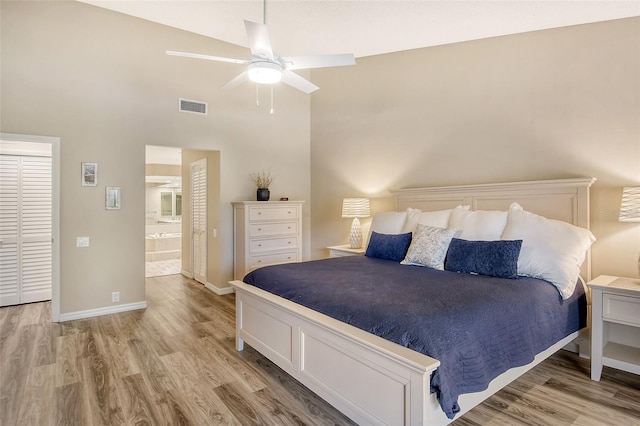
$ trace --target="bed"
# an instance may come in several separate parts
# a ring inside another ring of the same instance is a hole
[[[232,281],[236,294],[236,348],[241,351],[246,342],[328,402],[359,424],[386,424],[437,425],[451,422],[452,413],[445,414],[435,393],[431,393],[432,381],[441,366],[441,361],[336,319],[271,292],[240,281]],[[411,189],[394,191],[398,213],[414,208],[433,213],[454,209],[458,206],[470,206],[470,211],[507,211],[515,202],[534,214],[587,229],[589,221],[589,188],[595,179],[585,178],[528,182]],[[543,346],[530,362],[509,369],[492,379],[485,390],[456,395],[457,408],[454,419],[459,417],[516,378],[579,336],[581,331],[577,329]],[[584,279],[590,279],[590,258],[586,252],[580,273]],[[371,260],[363,258],[353,260],[364,262]],[[334,259],[349,263],[350,259]]]

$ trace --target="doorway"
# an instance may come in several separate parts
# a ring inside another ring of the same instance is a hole
[[[171,224],[180,227],[174,233],[180,232],[182,246],[179,268],[171,271],[196,280],[217,294],[226,294],[229,288],[220,286],[222,253],[219,234],[221,213],[220,151],[208,150],[197,150],[186,148],[171,148],[147,145],[147,175],[155,174],[157,176],[167,173],[168,169],[158,166],[154,168],[151,164],[167,164],[172,166],[173,174],[177,174],[176,167],[181,167],[181,192],[164,196],[164,204],[165,216],[169,216],[169,210],[178,217],[165,218],[169,221],[180,222]],[[157,197],[152,200],[147,199],[146,218],[148,225],[153,215],[162,210],[162,196],[158,193]],[[158,231],[147,226],[147,234]],[[173,204],[178,200],[180,205]]]
[[[181,273],[182,259],[182,204],[181,149],[177,148],[153,146],[146,146],[146,175],[145,179],[146,207],[145,232],[145,274],[147,278]]]
[[[0,134],[0,197],[2,204],[0,211],[0,306],[52,300],[52,320],[58,321],[59,315],[59,138],[11,134]]]

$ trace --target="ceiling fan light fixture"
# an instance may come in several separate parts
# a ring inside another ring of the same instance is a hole
[[[266,61],[264,62],[255,62],[248,65],[248,78],[253,82],[260,84],[273,84],[279,82],[282,77],[283,67],[275,63]]]

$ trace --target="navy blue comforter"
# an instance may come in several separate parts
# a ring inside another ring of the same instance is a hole
[[[452,419],[459,410],[457,399],[460,394],[485,390],[492,379],[510,368],[530,363],[536,354],[586,325],[586,298],[582,285],[578,284],[572,297],[563,301],[557,290],[548,282],[530,278],[506,279],[442,271],[361,256],[353,256],[266,267],[253,271],[244,278],[245,282],[371,333],[439,360],[442,364],[431,376],[431,392],[436,392],[439,403],[448,417]]]

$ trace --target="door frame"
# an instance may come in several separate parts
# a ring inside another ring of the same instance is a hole
[[[60,208],[60,146],[61,141],[59,137],[28,135],[22,134],[0,133],[0,140],[20,142],[43,143],[51,144],[52,164],[52,297],[51,301],[52,309],[52,322],[59,322],[60,318],[60,216],[59,212]]]

